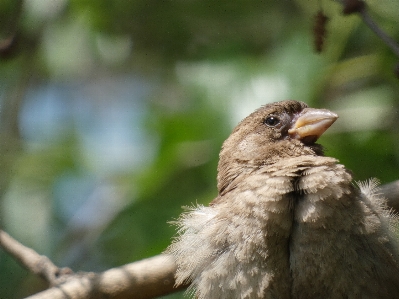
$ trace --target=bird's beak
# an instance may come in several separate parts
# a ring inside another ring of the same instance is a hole
[[[292,127],[288,130],[289,135],[293,138],[298,139],[306,143],[314,143],[338,118],[337,114],[325,109],[305,108],[293,121]]]

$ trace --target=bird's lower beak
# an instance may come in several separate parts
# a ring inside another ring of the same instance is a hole
[[[289,135],[293,138],[298,139],[306,143],[313,143],[338,119],[338,115],[330,111],[325,109],[321,109],[305,108],[298,116],[294,121],[292,126],[288,131]]]

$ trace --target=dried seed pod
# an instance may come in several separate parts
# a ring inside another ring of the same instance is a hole
[[[320,10],[319,10],[315,17],[315,21],[313,30],[314,36],[314,41],[315,49],[317,53],[321,53],[323,49],[325,39],[327,34],[326,25],[328,21],[328,17]]]

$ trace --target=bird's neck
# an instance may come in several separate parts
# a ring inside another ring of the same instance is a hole
[[[236,159],[233,161],[225,161],[221,158],[218,167],[218,174],[217,178],[219,195],[221,196],[237,187],[237,185],[244,181],[246,177],[256,172],[276,174],[283,173],[287,176],[294,177],[300,176],[304,170],[322,165],[332,167],[330,166],[335,166],[338,161],[336,159],[316,154],[312,149],[310,149],[308,155],[303,155],[299,157],[292,157],[283,153],[275,159],[260,160],[244,160]]]

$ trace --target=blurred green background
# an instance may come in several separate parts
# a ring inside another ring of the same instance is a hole
[[[49,257],[59,266],[67,266],[76,271],[100,271],[161,253],[169,243],[175,229],[166,223],[178,217],[182,206],[210,202],[216,195],[216,170],[219,150],[223,141],[242,118],[263,104],[286,99],[301,100],[314,107],[330,108],[341,117],[320,141],[327,149],[327,155],[336,157],[354,172],[356,181],[376,177],[384,183],[399,179],[399,81],[392,72],[399,59],[355,16],[342,16],[339,2],[327,0],[264,1],[224,0],[127,1],[117,0],[1,0],[0,7],[0,226],[24,244]],[[30,274],[0,249],[0,298],[21,298],[47,287],[40,279]],[[393,0],[367,1],[371,14],[384,30],[399,41],[399,2]],[[329,18],[325,48],[321,54],[315,54],[313,43],[314,16],[321,8]],[[182,298],[182,292],[168,297]]]

